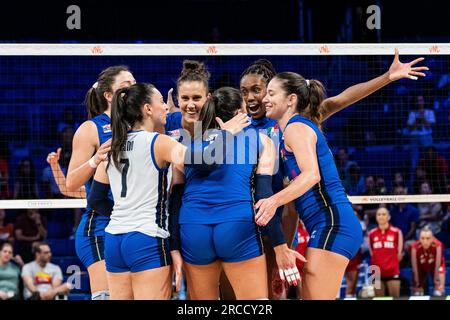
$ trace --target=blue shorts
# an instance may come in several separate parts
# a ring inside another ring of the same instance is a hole
[[[86,268],[99,261],[104,260],[104,236],[85,236],[81,234],[75,234],[75,248],[77,256]]]
[[[185,261],[191,264],[198,265],[207,265],[219,259],[225,262],[238,262],[247,260],[263,255],[263,247],[261,233],[257,225],[252,221],[234,221],[232,222],[225,222],[217,224],[206,225],[198,224],[180,224],[181,247],[182,255]]]
[[[172,264],[171,256],[168,244],[168,239],[164,239],[156,237],[149,236],[140,232],[133,232],[115,235],[105,232],[105,254],[106,270],[113,273],[130,272],[139,272],[157,268],[167,266]]]
[[[346,203],[331,206],[321,212],[314,215],[314,216],[303,219],[307,230],[310,236],[308,247],[326,250],[342,255],[351,260],[355,255],[361,246],[363,233],[360,223],[351,205]]]

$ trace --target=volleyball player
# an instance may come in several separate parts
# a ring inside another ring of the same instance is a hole
[[[390,213],[386,208],[382,207],[376,211],[376,219],[378,226],[369,232],[369,248],[371,256],[371,264],[380,267],[381,285],[380,289],[375,288],[375,294],[378,296],[384,296],[386,289],[390,297],[400,297],[400,262],[403,256],[403,236],[401,230],[390,225]]]
[[[73,141],[73,149],[66,179],[66,187],[69,192],[75,192],[84,185],[88,194],[90,189],[90,180],[99,164],[105,158],[110,148],[111,129],[110,124],[111,103],[114,92],[120,88],[127,87],[135,83],[135,79],[126,66],[113,66],[107,68],[100,73],[96,83],[87,91],[85,102],[88,110],[89,120],[84,122],[75,133]],[[104,257],[104,230],[109,221],[109,217],[98,214],[88,206],[82,217],[75,236],[76,252],[81,261],[88,270],[92,295],[92,300],[104,300],[109,298]]]
[[[414,283],[413,288],[413,293],[423,295],[427,276],[430,274],[433,282],[434,292],[434,296],[442,296],[445,291],[445,277],[446,269],[443,244],[433,236],[432,230],[428,227],[425,227],[421,230],[419,239],[411,246],[411,261],[413,273],[413,279]]]
[[[108,213],[114,205],[110,221],[106,229],[105,246],[105,258],[111,299],[169,299],[171,295],[171,256],[174,260],[176,270],[181,268],[182,260],[178,250],[170,250],[168,242],[168,218],[166,210],[168,189],[170,185],[170,175],[169,164],[173,163],[182,169],[187,148],[167,136],[158,134],[163,133],[168,109],[159,91],[151,84],[136,84],[128,88],[119,89],[114,96],[112,104],[112,127],[113,133],[111,151],[107,163],[103,163],[97,170],[88,201],[92,208],[101,213]],[[237,117],[242,120],[236,127],[242,128],[248,125],[245,114]],[[106,200],[110,182],[114,200]]]
[[[275,150],[270,139],[254,130],[247,130],[244,134],[254,134],[253,139],[249,138],[247,144],[234,146],[232,163],[224,163],[221,167],[209,174],[203,174],[197,170],[190,168],[185,169],[186,183],[179,216],[181,247],[191,299],[215,299],[219,297],[218,286],[221,270],[224,270],[231,284],[237,299],[263,299],[268,298],[265,259],[259,230],[254,221],[252,186],[253,180],[256,185],[255,198],[271,191],[271,178],[275,157]],[[226,121],[243,108],[243,101],[239,90],[225,87],[215,91],[202,108],[199,116],[202,121],[202,132],[215,128],[217,124],[214,119],[218,117]],[[245,158],[244,163],[237,163],[240,156]],[[263,147],[259,155],[259,142]]]
[[[254,128],[267,130],[267,133],[276,141],[276,135],[279,135],[276,120],[266,117],[266,110],[263,100],[267,93],[267,86],[270,80],[274,77],[276,73],[270,61],[264,59],[260,59],[251,64],[241,75],[240,87],[246,104],[248,113],[252,116],[252,127]],[[388,72],[374,79],[367,82],[355,85],[347,89],[339,95],[325,99],[322,104],[321,111],[322,116],[318,121],[324,121],[335,113],[378,90],[392,81],[405,77],[410,77],[416,75],[422,76],[425,74],[417,72],[429,69],[425,67],[419,67],[411,68],[411,66],[424,59],[421,58],[417,59],[409,63],[404,64],[399,61],[398,50],[395,50],[395,56]],[[287,204],[283,216],[283,225],[288,243],[290,243],[297,227],[296,222],[298,218],[295,210],[292,210],[292,204]],[[270,277],[273,273],[270,269],[276,267],[271,247],[266,245],[266,253],[268,268],[268,274],[269,284],[271,281]],[[279,183],[281,170],[279,170],[278,176],[274,176],[274,191],[279,191],[281,183]],[[279,267],[287,269],[292,267],[292,262],[282,261],[277,261]],[[282,208],[279,208],[276,215],[281,216]],[[270,293],[271,298],[275,298],[271,291]],[[267,243],[268,237],[263,237]]]

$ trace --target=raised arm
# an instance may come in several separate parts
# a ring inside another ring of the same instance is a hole
[[[91,121],[86,121],[79,127],[74,136],[73,141],[72,156],[70,162],[66,179],[66,187],[69,192],[76,192],[87,181],[91,178],[94,173],[96,168],[106,157],[107,152],[109,151],[111,142],[110,140],[106,142],[101,146],[99,146],[99,140],[96,125]]]
[[[181,110],[175,105],[173,98],[173,88],[170,88],[168,92],[167,99],[167,103],[166,103],[169,109],[169,113],[178,112]]]
[[[422,57],[407,63],[400,62],[398,49],[395,49],[395,53],[394,60],[387,72],[371,80],[351,86],[338,95],[326,99],[322,102],[323,120],[324,121],[337,112],[342,110],[348,106],[353,104],[384,87],[391,82],[404,78],[415,80],[417,80],[417,76],[426,76],[422,71],[429,70],[427,66],[413,67],[417,63],[424,60]]]
[[[75,198],[86,198],[85,186],[81,186],[77,191],[73,192],[69,192],[66,187],[66,177],[63,172],[60,166],[59,161],[61,152],[61,148],[57,148],[57,152],[51,152],[47,157],[47,161],[52,169],[52,173],[54,178],[57,183],[59,190],[64,196]]]

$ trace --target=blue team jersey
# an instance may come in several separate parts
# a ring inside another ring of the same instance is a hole
[[[185,167],[185,175],[186,181],[179,220],[180,224],[212,224],[235,221],[253,221],[254,217],[254,199],[253,195],[254,191],[253,182],[260,151],[260,142],[259,135],[254,131],[249,134],[254,138],[245,137],[247,129],[233,137],[233,145],[227,144],[227,156],[224,163],[217,168],[211,171],[202,171],[192,167]],[[239,143],[239,141],[245,141],[245,146]]]
[[[247,128],[252,128],[270,137],[275,144],[276,148],[278,149],[281,139],[281,137],[278,124],[276,120],[274,120],[265,116],[259,119],[251,118],[251,125]],[[280,157],[279,154],[276,160],[276,164],[278,164],[278,169],[275,173],[273,177],[272,187],[274,193],[281,191],[283,188],[283,167],[279,161]],[[282,210],[278,213],[282,215]]]
[[[300,217],[307,225],[309,221],[313,221],[316,215],[333,205],[346,203],[350,204],[340,179],[334,160],[333,155],[326,141],[325,137],[318,127],[310,120],[295,114],[288,122],[286,127],[293,123],[302,123],[312,128],[317,135],[316,152],[320,172],[321,180],[303,195],[294,201]],[[284,143],[284,138],[281,139],[281,151],[285,176],[290,182],[300,174],[300,170],[297,164],[294,154],[286,150]]]
[[[175,130],[182,128],[181,122],[182,118],[181,112],[174,112],[168,114],[165,126],[165,131],[167,132]]]
[[[84,212],[77,230],[77,234],[80,234],[86,236],[104,236],[104,231],[109,222],[109,217],[97,214],[87,205],[86,209]],[[109,116],[105,113],[104,113],[89,120],[96,124],[100,145],[112,138],[111,124],[111,120]],[[93,180],[91,179],[85,183],[85,188],[87,196],[90,190],[90,186]],[[110,190],[108,195],[110,199],[113,199],[112,194]]]

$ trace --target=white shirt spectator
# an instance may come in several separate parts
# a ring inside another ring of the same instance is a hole
[[[56,265],[51,263],[47,263],[43,268],[35,261],[25,264],[22,270],[22,276],[30,276],[33,280],[34,285],[40,293],[44,293],[51,289],[53,282],[57,279],[63,280],[62,272],[60,267]],[[24,291],[24,298],[27,299],[31,297],[32,294],[25,286]]]

